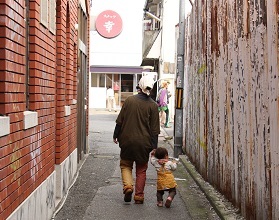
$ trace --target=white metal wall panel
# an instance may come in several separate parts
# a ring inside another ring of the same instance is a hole
[[[242,214],[249,219],[279,219],[278,209],[279,205],[279,148],[279,91],[278,87],[279,79],[278,18],[279,4],[278,0],[261,0],[239,1],[233,0],[205,0],[203,1],[195,1],[190,17],[186,19],[185,78],[185,96],[186,104],[184,108],[185,122],[185,143],[184,150],[204,178],[217,188],[240,209]]]

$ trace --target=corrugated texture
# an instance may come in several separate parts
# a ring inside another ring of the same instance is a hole
[[[211,1],[196,1],[191,14],[187,19],[186,24],[185,77],[185,107],[184,111],[185,121],[185,151],[204,178],[217,188],[240,209],[242,214],[248,219],[279,219],[279,168],[279,106],[278,73],[279,69],[278,32],[278,10],[279,4],[277,0],[249,0],[240,1],[215,0]]]

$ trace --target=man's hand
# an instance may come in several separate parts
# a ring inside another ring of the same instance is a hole
[[[113,142],[116,144],[118,144],[118,139],[117,138],[113,138]]]

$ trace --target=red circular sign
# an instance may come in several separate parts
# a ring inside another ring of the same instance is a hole
[[[114,11],[110,10],[106,10],[99,14],[96,20],[96,29],[100,35],[106,38],[113,38],[117,36],[121,33],[122,29],[122,20],[119,14]]]

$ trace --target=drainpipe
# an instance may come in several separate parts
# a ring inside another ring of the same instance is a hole
[[[182,152],[183,138],[183,97],[184,75],[184,54],[185,48],[184,44],[185,40],[185,0],[180,0],[179,13],[179,36],[177,44],[177,70],[176,79],[175,106],[174,127],[174,157],[176,158],[184,152]]]

